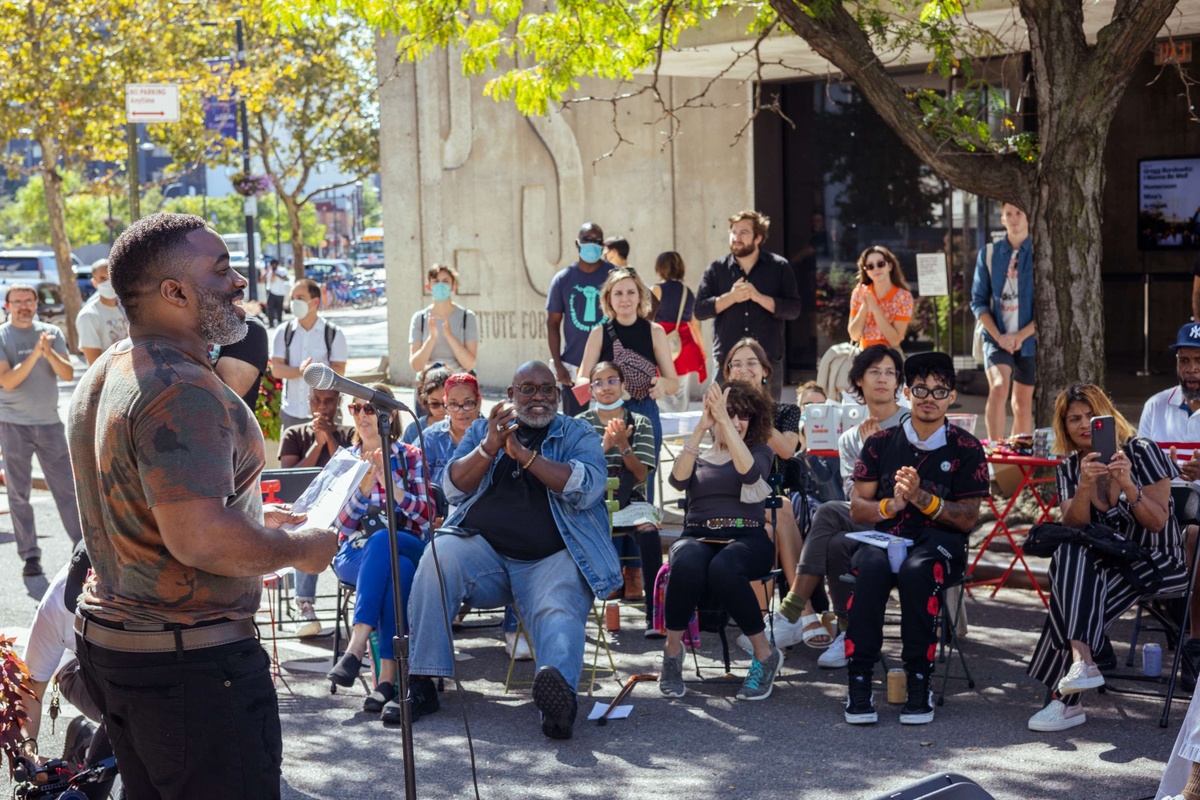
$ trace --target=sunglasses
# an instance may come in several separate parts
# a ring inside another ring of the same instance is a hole
[[[731,408],[726,410],[730,417],[739,419],[745,422],[749,422],[753,416],[752,412],[742,409],[733,409]]]
[[[369,404],[363,403],[350,403],[347,408],[352,415],[356,415],[363,413],[369,416],[375,416],[376,412],[375,408]]]
[[[869,262],[865,265],[867,270],[872,271],[879,269],[890,268],[890,264],[885,261],[881,262]]]
[[[553,398],[558,392],[558,386],[555,384],[537,385],[529,384],[522,384],[522,385],[514,387],[523,397],[532,397],[538,394],[545,398]]]
[[[923,399],[930,396],[939,401],[947,399],[950,395],[952,390],[944,387],[931,388],[921,385],[910,387],[910,391],[913,396],[919,399]]]
[[[427,400],[425,404],[428,409],[433,410],[441,409],[447,406],[444,402],[437,400]]]

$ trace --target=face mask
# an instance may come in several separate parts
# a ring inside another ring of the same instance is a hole
[[[434,300],[440,302],[450,299],[452,291],[451,286],[445,283],[440,282],[434,284],[431,288],[431,293]]]
[[[292,314],[298,318],[302,318],[308,315],[310,309],[310,305],[308,302],[298,299],[293,299],[291,302],[290,307]]]
[[[110,281],[105,281],[97,286],[96,289],[97,294],[102,298],[108,300],[113,300],[117,298],[117,294]]]
[[[598,262],[602,256],[603,248],[601,244],[589,242],[580,245],[580,256],[583,261],[590,264]]]
[[[623,396],[610,404],[601,403],[599,400],[595,401],[597,408],[603,410],[614,410],[623,406],[625,402]]]

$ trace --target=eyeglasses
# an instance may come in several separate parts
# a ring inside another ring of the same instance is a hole
[[[614,387],[621,384],[621,378],[615,376],[604,380],[593,380],[590,386],[594,389],[599,389],[605,387]]]
[[[890,264],[886,261],[880,262],[867,262],[865,266],[867,270],[872,271],[878,269],[886,268],[890,268]]]
[[[919,399],[923,399],[930,396],[939,401],[947,399],[950,395],[952,390],[944,387],[931,388],[921,385],[910,387],[910,391],[913,396]]]
[[[32,307],[37,306],[38,302],[36,299],[28,299],[24,300],[8,300],[6,305],[17,307]]]
[[[514,387],[518,393],[525,397],[532,397],[538,394],[546,398],[551,398],[557,395],[559,387],[555,384],[536,385],[530,384],[524,384]]]
[[[745,361],[733,361],[728,364],[729,371],[744,369],[752,370],[761,366],[761,362],[756,359],[749,359]]]
[[[425,404],[428,409],[433,410],[443,409],[448,405],[441,401],[437,400],[427,400]]]
[[[363,403],[349,403],[348,409],[352,415],[357,415],[361,413],[371,416],[375,416],[376,412],[375,408],[369,404]]]
[[[727,410],[731,418],[736,418],[746,422],[750,421],[753,415],[750,411],[739,409],[733,409],[731,408]]]
[[[464,411],[468,412],[475,411],[478,407],[478,401],[471,400],[463,403],[449,402],[445,404],[447,409],[451,412],[456,413]]]
[[[867,370],[865,374],[875,379],[886,378],[895,378],[899,375],[897,371],[890,369],[871,368]]]

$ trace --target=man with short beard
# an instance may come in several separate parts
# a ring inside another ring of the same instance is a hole
[[[695,317],[700,320],[714,318],[713,354],[717,368],[716,375],[721,376],[725,356],[736,342],[745,337],[753,337],[763,346],[771,362],[771,393],[776,402],[780,400],[784,378],[783,360],[785,321],[797,318],[802,310],[794,272],[785,258],[760,249],[769,231],[770,218],[756,211],[742,211],[729,218],[730,254],[710,264],[702,277],[695,299]]]
[[[329,564],[338,547],[336,531],[312,529],[286,533],[279,525],[304,519],[280,509],[263,509],[258,479],[264,464],[264,439],[251,409],[212,371],[207,345],[235,343],[245,335],[244,312],[239,306],[247,281],[230,267],[226,243],[199,217],[183,214],[156,214],[135,222],[117,239],[110,254],[110,279],[130,320],[130,337],[107,349],[89,369],[72,398],[68,433],[84,539],[96,575],[85,584],[74,625],[77,655],[88,690],[104,715],[125,788],[131,798],[279,798],[282,750],[278,705],[265,652],[258,642],[253,618],[261,603],[262,575],[288,567],[317,571]]]
[[[541,716],[543,734],[554,739],[570,739],[577,710],[576,689],[582,669],[586,622],[594,597],[604,597],[624,584],[613,545],[605,502],[607,470],[600,440],[588,422],[556,413],[559,389],[554,371],[541,362],[529,362],[519,367],[507,392],[509,401],[498,404],[487,418],[472,423],[445,472],[442,484],[449,502],[458,506],[429,546],[438,557],[420,559],[410,598],[409,617],[412,634],[410,696],[413,720],[438,710],[440,706],[432,677],[454,675],[453,642],[448,638],[445,609],[457,610],[465,602],[476,608],[495,608],[515,603],[538,660],[532,695]]]

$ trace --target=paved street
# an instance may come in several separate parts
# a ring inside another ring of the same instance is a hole
[[[998,798],[1089,798],[1123,800],[1152,796],[1187,704],[1176,703],[1169,729],[1158,728],[1159,701],[1108,694],[1088,697],[1089,723],[1064,734],[1033,734],[1024,721],[1041,706],[1043,690],[1024,675],[1023,661],[1032,649],[1045,614],[1033,593],[1004,588],[994,600],[984,591],[967,602],[971,631],[965,648],[977,682],[975,691],[955,683],[932,725],[901,728],[897,706],[887,705],[881,672],[875,694],[882,722],[863,729],[843,722],[844,670],[818,670],[815,650],[793,647],[773,697],[759,704],[733,701],[736,686],[690,684],[687,698],[665,701],[652,683],[640,684],[633,694],[633,717],[604,726],[579,721],[573,741],[553,743],[542,736],[526,685],[504,694],[506,663],[498,627],[476,630],[458,642],[461,693],[448,682],[440,713],[416,723],[417,794],[431,798],[473,798],[464,713],[471,727],[481,798],[866,798],[935,771],[956,771],[973,778]],[[360,712],[365,685],[331,695],[322,674],[331,642],[329,637],[310,644],[279,641],[278,657],[288,665],[278,683],[285,744],[284,793],[285,798],[390,798],[403,796],[399,732]],[[47,579],[22,579],[8,518],[0,518],[0,632],[23,637]],[[619,676],[657,671],[654,645],[642,638],[635,609],[626,609],[624,630],[611,638]],[[65,562],[69,548],[48,493],[38,491],[35,503],[48,574]],[[352,335],[351,351],[357,356],[385,342],[383,309],[338,315]],[[57,753],[71,712],[68,708],[52,737],[46,720],[41,751]],[[699,663],[713,669],[720,659],[717,636],[704,633]],[[1129,621],[1124,619],[1113,636],[1122,659],[1127,651]],[[602,674],[595,687],[597,697],[613,697],[617,683]],[[325,596],[318,603],[322,616],[332,619],[334,599]],[[331,595],[336,585],[326,572],[318,592]],[[516,679],[529,680],[533,667],[518,663]],[[735,652],[734,672],[741,676],[747,660]],[[884,649],[895,662],[899,641],[888,641]]]

